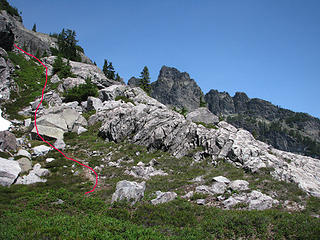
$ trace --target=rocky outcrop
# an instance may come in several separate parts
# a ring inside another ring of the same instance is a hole
[[[297,183],[300,188],[309,193],[316,196],[320,196],[320,184],[319,180],[320,165],[318,160],[308,157],[298,155],[277,150],[265,143],[255,140],[253,136],[247,130],[239,129],[223,121],[217,124],[217,129],[209,129],[186,120],[182,115],[170,110],[165,106],[154,99],[149,97],[139,88],[132,88],[125,86],[118,86],[114,85],[100,91],[99,98],[103,101],[103,105],[101,109],[89,119],[89,124],[93,124],[101,120],[102,125],[99,131],[99,135],[109,141],[121,142],[125,139],[133,143],[146,146],[150,150],[157,149],[168,151],[178,158],[184,156],[194,149],[201,147],[207,155],[212,157],[213,161],[223,158],[237,166],[245,168],[253,172],[265,167],[274,168],[272,175],[278,179]],[[115,97],[120,95],[131,99],[133,103],[127,102],[114,101]]]
[[[117,183],[115,192],[112,196],[112,203],[116,201],[126,200],[131,202],[133,204],[132,205],[143,198],[146,186],[145,182],[140,183],[134,182],[132,182],[124,180]]]
[[[18,162],[17,161],[9,160],[5,159],[0,157],[0,185],[5,186],[9,186],[14,183],[21,171],[21,169]]]
[[[153,82],[151,85],[151,96],[156,99],[160,102],[168,106],[174,106],[180,108],[180,109],[185,108],[189,111],[192,111],[200,106],[200,98],[202,98],[203,94],[200,88],[194,80],[190,78],[189,74],[185,72],[181,72],[176,69],[171,67],[163,66],[160,71],[157,81]]]
[[[33,148],[33,152],[36,157],[46,155],[52,148],[49,147],[44,145],[39,145],[41,146],[37,146]]]
[[[96,84],[99,89],[103,88],[108,87],[112,85],[123,85],[124,81],[120,82],[108,79],[101,70],[101,69],[96,66],[96,65],[84,63],[80,62],[70,61],[71,71],[75,76],[74,78],[61,79],[64,85],[65,89],[69,89],[77,85],[84,83],[86,79],[90,79],[92,83]],[[53,64],[55,60],[56,56],[52,56],[48,57],[45,57],[40,60],[48,67],[48,75],[52,75],[53,68]],[[66,58],[64,61],[67,62]]]
[[[22,173],[27,172],[31,169],[32,169],[32,164],[30,160],[28,158],[24,157],[22,159],[21,157],[18,161],[19,165],[20,165],[21,171]]]

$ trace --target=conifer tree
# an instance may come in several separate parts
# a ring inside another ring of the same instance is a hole
[[[143,69],[142,73],[141,71],[140,82],[140,87],[149,95],[151,90],[150,85],[150,78],[149,71],[146,65]]]
[[[120,76],[117,72],[115,79],[116,81],[120,82],[121,80]]]
[[[112,64],[112,62],[110,62],[108,66],[108,74],[107,78],[113,80],[115,79],[115,73],[114,68]]]
[[[32,31],[37,32],[36,28],[36,24],[34,24],[32,28]]]

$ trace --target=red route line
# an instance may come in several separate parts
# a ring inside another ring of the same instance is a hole
[[[96,181],[94,186],[93,189],[85,193],[86,194],[87,194],[94,191],[98,183],[98,176],[96,172],[90,167],[84,164],[83,164],[76,160],[68,157],[61,151],[53,146],[48,142],[43,139],[39,134],[36,122],[36,116],[38,109],[41,104],[43,100],[44,91],[46,87],[48,75],[47,74],[48,69],[47,68],[40,60],[31,54],[28,53],[20,48],[15,44],[14,45],[15,47],[20,50],[24,53],[36,59],[41,65],[45,67],[46,71],[46,79],[44,87],[43,87],[41,100],[36,109],[35,114],[35,125],[38,136],[46,143],[56,150],[60,152],[64,157],[77,163],[93,171],[96,177]]]

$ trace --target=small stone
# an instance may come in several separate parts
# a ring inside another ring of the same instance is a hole
[[[237,180],[233,181],[229,184],[229,188],[233,189],[231,190],[240,191],[244,191],[249,189],[249,183],[247,181],[243,180]]]
[[[205,199],[197,199],[196,202],[198,205],[205,205],[206,201]]]
[[[59,205],[64,203],[64,201],[60,199],[58,199],[58,201],[50,203],[53,205]]]
[[[66,145],[64,141],[61,139],[57,139],[54,144],[54,147],[61,150],[65,149]]]
[[[216,176],[218,177],[214,177],[213,180],[213,181],[217,182],[221,182],[227,184],[231,183],[229,182],[231,181],[227,178],[223,176]]]
[[[54,158],[48,158],[47,157],[46,162],[49,163],[55,160]]]
[[[32,165],[30,160],[28,158],[24,157],[22,159],[21,157],[18,161],[19,165],[20,165],[21,171],[22,173],[27,172],[31,169],[32,169]]]

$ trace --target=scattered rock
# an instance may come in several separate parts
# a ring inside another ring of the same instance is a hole
[[[31,124],[31,118],[26,119],[24,121],[24,125],[25,127],[29,127]]]
[[[60,205],[64,203],[65,202],[61,199],[59,199],[55,202],[50,203],[53,205]]]
[[[133,204],[132,205],[143,198],[145,189],[147,184],[143,181],[142,183],[133,182],[124,180],[117,183],[115,192],[112,196],[112,203],[116,201],[120,201],[126,199],[126,200],[131,202]]]
[[[157,197],[156,198],[151,200],[151,203],[154,205],[162,203],[164,203],[174,200],[177,196],[177,194],[173,192],[165,192],[157,191],[156,193]]]
[[[193,191],[189,191],[189,192],[182,196],[181,198],[188,199],[189,199],[193,196],[194,192]]]
[[[235,191],[242,191],[249,190],[249,183],[247,181],[243,180],[234,180],[236,181],[232,181],[229,185],[228,187]]]
[[[229,184],[230,182],[231,181],[227,178],[223,176],[216,176],[218,177],[214,177],[213,180],[213,181],[222,183]]]
[[[125,171],[126,174],[139,178],[142,178],[147,180],[151,178],[153,176],[164,176],[169,175],[162,170],[156,170],[154,167],[150,166],[145,167],[143,163],[141,162],[139,162],[137,166],[133,166],[130,171],[128,170]]]
[[[65,149],[66,145],[64,141],[61,139],[57,139],[54,144],[54,147],[61,150]]]
[[[0,150],[5,151],[5,150],[12,151],[10,150],[16,151],[17,147],[16,138],[14,134],[8,131],[0,131]]]
[[[227,185],[225,183],[221,182],[216,182],[212,184],[211,188],[211,192],[214,194],[224,194],[225,190],[226,192]]]
[[[55,160],[54,158],[48,158],[47,157],[46,162],[49,163]]]
[[[50,147],[43,145],[39,145],[41,146],[37,146],[33,148],[34,155],[37,156],[42,156],[47,154],[51,149]]]
[[[17,152],[17,156],[23,156],[28,158],[31,159],[31,155],[28,151],[23,149],[19,149],[18,154]]]
[[[206,200],[204,199],[197,199],[196,201],[197,205],[205,205],[206,204]]]
[[[18,178],[16,184],[23,184],[27,185],[39,182],[46,182],[47,180],[40,177],[46,176],[50,173],[48,169],[41,168],[41,166],[38,162],[37,164],[35,164],[33,168],[29,173],[28,175],[24,176]]]
[[[263,210],[267,209],[272,208],[273,205],[277,205],[279,203],[278,201],[271,198],[271,197],[254,190],[250,193],[244,194],[237,194],[230,197],[228,199],[223,201],[223,205],[228,209],[229,209],[240,203],[247,204],[249,210],[254,210],[252,209],[259,210]]]
[[[80,125],[77,129],[77,131],[76,131],[79,136],[81,134],[88,131],[87,129],[81,126]]]
[[[21,168],[18,162],[17,161],[9,160],[5,159],[0,157],[0,185],[5,186],[9,186],[14,183],[21,171]]]
[[[22,173],[27,172],[31,169],[32,169],[32,165],[30,160],[28,158],[24,157],[22,159],[21,157],[18,161],[19,165],[20,165],[21,171]]]

